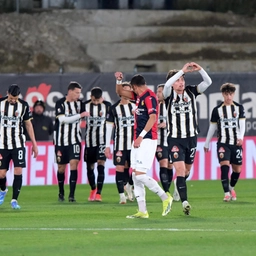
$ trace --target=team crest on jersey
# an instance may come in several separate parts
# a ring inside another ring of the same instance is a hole
[[[173,155],[173,156],[176,160],[179,156],[179,155],[176,151]]]
[[[162,152],[162,149],[159,145],[156,150],[158,152]]]
[[[116,156],[122,157],[120,156],[122,156],[122,152],[121,151],[117,151]]]
[[[99,113],[100,116],[103,116],[103,112],[102,109]]]
[[[188,102],[188,97],[184,97],[183,100],[186,102]]]
[[[0,155],[0,160],[4,159],[3,158],[1,154]]]
[[[61,111],[60,107],[59,109],[58,107],[57,112],[60,113]]]
[[[16,118],[18,115],[19,117],[19,113],[20,114],[18,110],[16,110],[15,113]]]
[[[59,150],[57,153],[57,157],[58,155],[59,157],[63,155],[62,154]]]
[[[162,156],[162,152],[157,152],[157,155],[160,159]]]
[[[142,101],[141,103],[142,107],[144,105],[144,101]]]
[[[171,150],[171,152],[178,152],[179,150],[180,149],[176,146],[173,146]]]
[[[224,158],[224,154],[222,153],[220,153],[219,156],[221,159]]]
[[[121,157],[117,157],[116,160],[117,163],[120,163],[121,161]]]
[[[234,112],[233,115],[235,117],[237,117],[237,112]]]
[[[224,153],[225,151],[226,150],[222,147],[220,147],[218,151],[220,153]]]

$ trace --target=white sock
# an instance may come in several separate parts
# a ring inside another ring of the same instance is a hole
[[[141,175],[137,175],[136,178],[139,181],[147,187],[148,187],[149,190],[155,193],[163,200],[167,199],[168,197],[164,191],[154,179],[149,176],[145,175],[147,174],[143,174]],[[165,199],[162,199],[162,195],[163,197]]]
[[[134,172],[132,175],[134,184],[134,194],[138,204],[139,211],[144,213],[147,211],[146,204],[145,194],[146,195],[144,184],[137,180],[137,177]]]

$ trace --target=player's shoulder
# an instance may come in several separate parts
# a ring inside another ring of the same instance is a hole
[[[223,101],[217,105],[213,108],[213,111],[217,111],[218,109],[222,107],[224,102]]]
[[[156,95],[152,90],[148,89],[145,96],[149,99],[152,100],[157,100],[157,96]]]
[[[18,101],[19,103],[23,105],[28,106],[28,102],[24,100],[19,98]]]
[[[233,101],[233,104],[239,107],[243,107],[243,105],[235,101]]]
[[[82,103],[87,104],[91,102],[91,99],[85,101]]]
[[[64,97],[60,98],[60,99],[56,101],[56,104],[61,104],[65,102],[66,101],[66,97]]]
[[[0,99],[0,103],[2,101],[5,101],[8,97],[6,95],[5,97],[1,97]]]
[[[112,107],[110,108],[113,108],[117,107],[120,103],[121,100],[119,100],[110,106]]]
[[[105,100],[101,103],[104,104],[107,106],[111,106],[112,105],[111,102],[107,101],[105,101]]]

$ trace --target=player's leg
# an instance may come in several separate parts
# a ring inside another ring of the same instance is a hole
[[[25,159],[26,153],[25,147],[21,148],[19,148],[11,150],[12,158],[14,165],[14,172],[13,189],[13,193],[11,203],[12,208],[15,209],[20,209],[20,207],[17,200],[19,196],[22,185],[22,168],[26,167]]]
[[[232,150],[231,157],[232,173],[230,179],[230,183],[229,188],[231,196],[231,200],[235,201],[236,199],[237,201],[236,193],[234,189],[239,179],[242,168],[242,148],[243,147],[239,146],[240,147],[234,146]]]
[[[11,157],[10,150],[8,150],[0,149],[0,155],[2,156],[0,170],[0,205],[2,205],[3,204],[8,191],[8,189],[6,185],[6,175],[7,171],[9,168],[9,163],[11,159]]]
[[[69,183],[70,189],[69,198],[69,202],[76,202],[75,197],[75,192],[77,181],[78,176],[78,172],[77,170],[80,159],[81,148],[81,144],[79,143],[68,146],[70,147],[69,148],[69,156],[70,172]]]

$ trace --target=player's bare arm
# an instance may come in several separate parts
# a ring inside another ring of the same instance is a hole
[[[116,92],[118,95],[126,97],[130,99],[133,99],[133,93],[134,92],[130,91],[123,89],[122,83],[123,77],[123,73],[121,72],[117,72],[115,73],[116,83]]]
[[[30,120],[24,122],[25,124],[26,129],[32,143],[32,154],[34,158],[36,158],[38,154],[38,150],[36,142],[34,133],[33,126]]]
[[[149,118],[143,130],[144,131],[148,132],[153,126],[156,121],[157,117],[156,114],[150,114]],[[136,148],[140,147],[141,141],[142,143],[143,138],[142,136],[138,136],[138,137],[134,142],[134,147]]]

